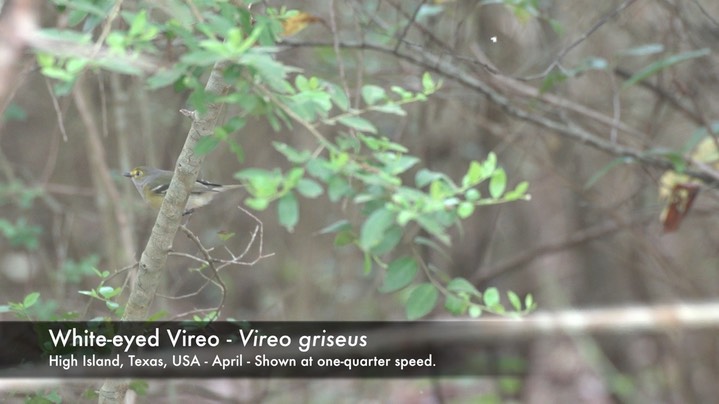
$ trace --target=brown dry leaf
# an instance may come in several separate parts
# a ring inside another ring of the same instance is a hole
[[[662,212],[661,217],[664,232],[668,233],[676,231],[684,218],[690,209],[699,191],[699,185],[695,183],[683,183],[681,184],[676,184],[673,189],[670,197],[669,202]]]
[[[282,22],[283,30],[282,36],[289,37],[299,32],[304,29],[311,24],[322,22],[322,19],[305,12],[300,12],[293,16],[286,19]]]
[[[663,227],[665,233],[676,231],[686,215],[689,211],[700,189],[700,182],[685,175],[677,173],[673,171],[667,171],[662,176],[660,180],[659,195],[661,199],[667,202],[661,214],[660,220],[662,221]],[[706,137],[697,146],[692,153],[691,158],[697,162],[708,164],[715,169],[719,169],[719,152],[716,146],[716,141],[711,137]]]

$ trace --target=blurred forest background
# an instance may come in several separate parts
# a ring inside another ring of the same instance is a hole
[[[257,2],[251,12],[263,13],[267,6],[296,8],[318,18],[280,44],[276,58],[311,75],[346,85],[356,104],[360,85],[394,86],[420,91],[422,74],[428,70],[443,86],[425,102],[406,105],[406,117],[366,114],[382,133],[422,159],[420,165],[460,180],[471,160],[483,160],[494,151],[512,183],[528,180],[531,200],[480,208],[452,234],[452,245],[446,255],[426,250],[427,259],[453,276],[465,277],[481,290],[489,286],[534,296],[540,310],[715,301],[719,298],[719,203],[716,171],[690,160],[690,147],[719,126],[719,3],[707,0],[615,1],[574,0],[472,1],[337,0],[333,1]],[[53,82],[43,76],[29,53],[20,59],[3,99],[4,117],[0,133],[0,303],[21,302],[29,293],[40,292],[40,300],[27,312],[31,319],[47,319],[72,310],[82,319],[110,315],[104,304],[77,292],[96,288],[100,280],[93,268],[113,272],[134,264],[146,244],[156,213],[146,207],[124,172],[140,164],[172,170],[191,123],[179,110],[187,107],[187,93],[168,88],[149,92],[142,77],[88,69],[68,96],[51,96]],[[642,335],[595,339],[540,339],[533,348],[530,377],[517,384],[485,379],[362,381],[266,381],[150,382],[150,394],[171,390],[176,403],[186,399],[232,402],[504,402],[712,402],[719,393],[719,336],[714,332],[677,331],[668,336]],[[257,239],[243,260],[250,263],[261,254],[274,254],[249,265],[227,267],[222,273],[228,292],[222,317],[258,320],[403,320],[402,294],[380,294],[383,271],[363,272],[363,254],[350,247],[334,247],[332,234],[319,234],[319,230],[346,216],[343,206],[323,198],[300,201],[300,221],[291,233],[278,224],[276,209],[253,213],[263,224],[262,252]],[[233,173],[247,167],[286,167],[287,162],[270,144],[277,139],[300,149],[312,147],[312,139],[301,126],[275,131],[266,120],[254,119],[232,136],[245,150],[242,164],[228,147],[219,147],[207,157],[200,176],[214,182],[234,183]],[[207,245],[244,251],[258,222],[236,207],[246,194],[238,190],[193,214],[188,225]],[[177,255],[170,258],[160,294],[184,299],[156,298],[155,306],[173,316],[218,304],[218,289],[196,287],[205,281],[189,258]],[[660,178],[668,168],[686,166],[707,180],[677,231],[665,234],[659,217],[665,203],[658,198]],[[151,18],[166,20],[178,9],[192,9],[193,1],[122,1],[123,10],[146,9]],[[63,12],[51,1],[35,7],[41,27],[67,27],[69,7]],[[196,254],[197,246],[178,233],[172,251]],[[440,306],[428,318],[450,317]],[[109,281],[121,286],[127,271]],[[105,182],[112,181],[119,193],[109,193]],[[217,234],[237,233],[224,242]]]

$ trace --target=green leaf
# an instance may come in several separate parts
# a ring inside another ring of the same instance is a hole
[[[515,311],[521,311],[522,309],[522,304],[521,300],[518,295],[514,292],[510,290],[511,291],[507,291],[507,296]]]
[[[333,243],[335,247],[342,247],[353,243],[356,241],[356,237],[354,233],[350,230],[343,230],[338,233],[335,237]]]
[[[225,128],[227,133],[232,133],[237,131],[241,129],[246,125],[247,121],[243,118],[239,116],[234,116],[227,121],[222,127]]]
[[[415,277],[418,269],[417,262],[412,258],[408,256],[403,256],[391,262],[388,267],[386,276],[382,285],[379,290],[384,293],[394,292],[405,287],[410,284]]]
[[[582,61],[580,65],[571,70],[571,75],[575,76],[589,70],[602,70],[607,69],[608,63],[605,59],[596,57],[589,57]]]
[[[386,232],[394,223],[394,219],[395,213],[383,208],[381,208],[374,211],[367,219],[361,227],[359,246],[364,251],[369,251],[374,247],[380,244],[383,240]]]
[[[284,182],[283,187],[284,190],[294,189],[303,177],[305,172],[304,168],[298,167],[294,167],[287,172],[283,181]]]
[[[445,259],[450,260],[451,258],[447,252],[438,244],[432,240],[421,236],[417,236],[414,240],[414,244],[426,246],[433,250],[444,257]]]
[[[462,187],[465,188],[472,187],[480,183],[484,178],[484,171],[482,165],[476,161],[472,161],[469,167],[467,172],[462,179]]]
[[[391,86],[390,88],[392,92],[393,92],[399,95],[402,99],[403,100],[408,100],[413,98],[413,93],[402,88],[398,86]]]
[[[200,138],[195,147],[195,153],[201,156],[209,153],[215,149],[221,142],[219,138],[215,136],[205,136]]]
[[[401,240],[404,233],[402,227],[398,225],[394,225],[386,231],[382,240],[379,244],[371,248],[371,253],[377,256],[381,256],[392,251],[398,245]]]
[[[289,162],[296,164],[303,164],[311,160],[312,156],[310,152],[306,150],[300,151],[284,143],[280,142],[272,142],[273,147],[279,152],[285,156]]]
[[[440,223],[434,216],[422,215],[424,216],[419,216],[415,219],[418,224],[425,230],[444,244],[448,246],[451,244],[451,240],[449,236],[445,231],[445,226]]]
[[[632,163],[632,159],[627,157],[621,157],[614,159],[610,162],[602,167],[594,173],[584,186],[584,189],[587,190],[593,186],[602,178],[615,167],[624,164]]]
[[[557,35],[561,36],[564,32],[564,27],[560,21],[553,19],[549,19],[549,23],[552,29]]]
[[[294,193],[289,192],[281,198],[278,203],[278,216],[280,224],[284,226],[288,231],[292,232],[299,219],[299,205]]]
[[[387,102],[389,103],[374,106],[370,109],[373,111],[376,111],[388,114],[391,114],[401,116],[406,116],[407,112],[398,104],[393,102]]]
[[[706,56],[711,54],[709,47],[697,50],[670,56],[653,63],[636,73],[624,82],[621,89],[627,88],[647,78],[664,69],[687,60]]]
[[[16,120],[19,121],[25,121],[27,118],[27,112],[21,106],[14,102],[10,102],[3,113],[4,119],[8,121]]]
[[[147,14],[146,10],[142,10],[136,14],[133,19],[131,23],[130,27],[128,31],[128,35],[132,37],[136,37],[143,33],[147,28]]]
[[[374,85],[364,85],[361,91],[363,99],[367,105],[371,106],[377,103],[386,99],[387,97],[385,90],[381,87]]]
[[[527,200],[530,199],[530,196],[526,194],[529,186],[529,183],[525,181],[521,181],[515,188],[515,189],[505,194],[504,198],[507,200],[514,200],[522,198]]]
[[[464,313],[467,309],[469,305],[469,301],[465,298],[461,298],[455,295],[450,294],[445,297],[445,302],[444,306],[447,311],[453,315],[460,315]]]
[[[305,197],[313,199],[319,196],[323,193],[323,189],[320,184],[315,181],[307,178],[303,178],[299,180],[296,188],[299,193]]]
[[[245,204],[249,207],[253,209],[258,211],[262,211],[266,209],[269,205],[270,201],[266,198],[258,197],[254,197],[256,198],[248,198],[245,200]]]
[[[432,93],[432,92],[436,91],[436,87],[437,87],[433,79],[429,73],[425,72],[422,77],[423,92],[426,94]]]
[[[330,166],[335,172],[339,171],[345,167],[350,161],[350,157],[348,153],[344,152],[340,152],[338,153],[331,153],[330,158]]]
[[[453,279],[448,283],[446,287],[448,291],[458,293],[465,293],[479,297],[481,294],[474,285],[464,278],[458,277]]]
[[[505,171],[501,168],[499,168],[494,171],[490,180],[489,187],[489,191],[491,196],[495,199],[499,199],[505,191],[507,183],[506,182],[507,180]]]
[[[525,306],[525,307],[527,310],[531,310],[535,307],[536,303],[534,301],[533,296],[531,293],[526,295],[524,300]]]
[[[163,69],[147,79],[146,83],[149,89],[156,89],[167,86],[176,82],[184,76],[185,70],[177,67],[170,69]]]
[[[253,168],[238,171],[234,176],[235,178],[248,184],[248,189],[253,196],[265,198],[273,198],[277,193],[280,186],[283,182],[283,178],[279,170],[271,171]]]
[[[334,173],[329,162],[323,158],[319,157],[308,161],[306,167],[308,172],[313,176],[319,179],[327,182]]]
[[[238,143],[232,139],[230,138],[229,138],[224,141],[229,145],[230,150],[234,153],[236,158],[239,163],[242,163],[244,160],[244,156],[245,156],[243,147]]]
[[[477,318],[481,316],[482,312],[482,310],[480,306],[475,304],[471,304],[468,310],[468,315],[472,318]]]
[[[39,236],[42,232],[42,228],[37,226],[29,225],[24,217],[20,217],[15,224],[0,218],[0,234],[4,235],[9,241],[11,246],[21,246],[31,250],[37,249],[39,245]]]
[[[168,312],[164,310],[161,310],[149,316],[146,321],[149,323],[161,320],[162,319],[168,317]]]
[[[350,104],[349,99],[346,94],[344,90],[340,86],[333,83],[328,83],[329,85],[327,91],[330,95],[331,99],[337,107],[344,111],[348,111]]]
[[[416,14],[416,19],[417,17],[418,22],[422,22],[426,21],[429,17],[433,17],[438,15],[446,11],[446,7],[442,4],[440,4],[444,1],[435,1],[436,4],[423,4],[420,8]]]
[[[491,287],[486,289],[483,295],[483,301],[486,306],[491,308],[497,306],[500,302],[500,295],[498,291],[495,287]]]
[[[386,166],[382,170],[392,175],[398,175],[406,171],[419,162],[421,160],[414,156],[407,156],[392,152],[374,153],[375,158]]]
[[[308,91],[312,89],[308,86],[309,81],[306,76],[302,75],[297,75],[295,78],[295,86],[298,90],[303,91]]]
[[[361,132],[371,133],[376,134],[377,130],[373,124],[367,120],[358,116],[342,116],[337,119],[341,124]]]
[[[417,213],[409,210],[401,210],[398,214],[396,219],[398,224],[401,226],[406,226],[410,221],[415,219],[417,215]]]
[[[342,219],[325,227],[318,232],[318,234],[323,234],[336,233],[345,230],[351,230],[352,226],[347,219]]]
[[[23,300],[23,304],[22,304],[24,308],[28,308],[36,304],[39,299],[41,293],[37,292],[33,292],[25,296]]]
[[[346,178],[338,175],[331,177],[328,183],[328,196],[331,202],[337,202],[341,198],[350,194],[351,190],[352,190],[350,185]]]
[[[652,43],[631,48],[620,52],[621,55],[632,56],[644,56],[664,52],[664,45],[660,43]]]
[[[461,202],[458,207],[457,209],[457,213],[460,218],[465,219],[469,217],[473,214],[475,206],[472,203],[468,202]]]
[[[481,194],[480,193],[477,189],[471,188],[472,189],[468,189],[465,193],[465,197],[467,201],[472,202],[476,202],[481,198]]]
[[[497,158],[495,152],[490,152],[488,155],[486,160],[482,163],[483,175],[485,178],[489,178],[495,170],[497,166]]]
[[[149,388],[149,383],[145,380],[132,380],[129,384],[129,388],[134,391],[140,396],[142,396],[146,395]]]
[[[98,289],[99,294],[106,298],[110,298],[115,290],[113,287],[109,286],[103,286],[99,288]]]
[[[430,197],[435,200],[442,200],[449,196],[454,194],[454,191],[449,187],[445,181],[441,180],[435,180],[430,183],[429,193]]]
[[[438,301],[439,293],[436,287],[430,283],[422,283],[412,290],[406,302],[406,315],[409,320],[416,320],[423,317],[432,311],[435,307]]]
[[[442,179],[446,179],[446,175],[442,173],[436,172],[424,168],[419,170],[415,176],[415,184],[420,188],[424,187],[429,184],[436,180]]]

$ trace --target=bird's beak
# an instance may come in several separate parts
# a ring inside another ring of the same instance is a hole
[[[132,177],[132,175],[129,171],[124,173],[123,172],[123,176],[130,178]]]

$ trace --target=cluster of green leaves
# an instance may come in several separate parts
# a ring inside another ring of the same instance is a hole
[[[369,274],[376,264],[387,272],[380,292],[408,291],[405,301],[407,317],[414,320],[427,314],[438,304],[440,292],[445,295],[445,307],[454,314],[480,315],[482,310],[498,313],[507,312],[490,291],[483,294],[475,290],[467,294],[469,282],[459,278],[444,286],[440,276],[426,268],[426,282],[414,283],[423,264],[416,254],[397,254],[402,240],[422,228],[432,238],[414,237],[412,244],[439,249],[450,244],[449,229],[473,214],[478,206],[528,199],[526,181],[508,191],[506,172],[497,165],[497,157],[491,152],[484,162],[472,161],[459,184],[444,174],[426,169],[417,170],[412,184],[407,184],[409,175],[421,159],[409,154],[406,147],[378,134],[377,128],[361,115],[370,111],[401,115],[405,113],[401,106],[408,102],[422,101],[439,87],[429,74],[424,74],[422,92],[416,93],[394,86],[390,93],[375,85],[363,86],[361,93],[365,106],[362,110],[350,108],[345,94],[335,86],[323,85],[318,79],[296,79],[297,94],[306,93],[300,102],[289,105],[291,111],[305,120],[345,126],[332,141],[321,137],[322,152],[312,153],[306,150],[298,150],[285,143],[275,142],[274,147],[294,166],[286,172],[249,168],[236,173],[236,178],[245,183],[252,196],[245,202],[252,208],[263,211],[276,199],[279,220],[289,231],[293,229],[299,219],[298,195],[308,198],[316,198],[325,193],[331,202],[349,200],[359,206],[366,219],[360,224],[354,225],[345,219],[322,229],[321,234],[335,233],[335,246],[356,245],[365,255],[364,271]],[[522,305],[514,305],[518,298],[510,300],[517,312],[525,312],[535,306],[531,297]],[[340,113],[332,116],[328,115],[334,104]],[[486,182],[486,195],[478,187]],[[472,301],[484,297],[484,302]],[[395,257],[388,262],[385,257]],[[457,287],[463,281],[464,288]]]
[[[34,318],[31,309],[34,306],[38,303],[40,296],[40,292],[32,292],[24,297],[23,302],[10,302],[6,305],[0,306],[0,313],[12,312],[18,319],[23,320],[33,320]]]
[[[68,29],[43,29],[40,34],[53,41],[58,41],[68,49],[75,49],[75,52],[38,52],[37,60],[43,74],[56,80],[55,90],[60,96],[68,92],[81,72],[87,68],[98,68],[123,74],[143,76],[148,75],[146,82],[150,90],[173,85],[179,90],[193,89],[190,105],[200,110],[214,100],[203,91],[204,85],[200,76],[213,64],[222,60],[233,60],[237,67],[246,66],[271,77],[282,65],[273,60],[270,47],[282,30],[280,20],[285,15],[274,10],[266,16],[250,14],[249,9],[231,3],[206,0],[195,1],[192,7],[180,4],[153,10],[157,13],[164,14],[161,22],[150,18],[146,9],[131,10],[128,6],[119,13],[127,29],[113,29],[104,39],[104,43],[95,43],[91,32],[106,22],[115,4],[115,0],[53,0],[58,9],[67,13]],[[236,70],[225,72],[230,76],[240,71]],[[201,10],[198,22],[195,10]],[[174,51],[182,55],[176,58]]]
[[[68,9],[70,30],[47,33],[80,46],[103,46],[104,51],[82,56],[38,54],[38,61],[45,75],[67,85],[85,68],[103,68],[125,74],[150,74],[145,83],[152,89],[171,86],[178,90],[189,90],[189,104],[202,113],[209,103],[223,103],[242,111],[197,144],[195,152],[205,154],[226,143],[241,161],[245,152],[232,135],[244,127],[248,116],[262,116],[277,130],[297,124],[304,126],[316,139],[316,152],[296,149],[285,143],[275,142],[274,147],[293,165],[289,170],[249,168],[236,174],[252,195],[246,202],[252,209],[265,210],[275,201],[280,223],[291,231],[299,221],[299,197],[316,198],[325,193],[331,202],[352,201],[364,214],[362,223],[338,222],[324,229],[323,233],[336,233],[335,246],[356,245],[365,255],[365,272],[370,273],[375,265],[385,270],[385,281],[380,291],[404,293],[408,318],[421,318],[438,304],[440,293],[445,295],[445,307],[453,313],[479,315],[482,311],[505,312],[491,290],[480,292],[457,286],[462,281],[446,279],[419,258],[413,246],[428,246],[439,250],[450,244],[449,231],[481,206],[526,199],[527,182],[509,190],[506,172],[498,166],[496,156],[491,153],[484,162],[472,161],[459,184],[443,173],[417,168],[420,159],[409,154],[404,146],[390,140],[366,117],[367,112],[404,116],[403,105],[424,100],[440,87],[429,74],[423,75],[421,91],[412,91],[396,86],[386,88],[366,84],[361,90],[362,106],[351,106],[350,97],[341,86],[318,78],[297,74],[299,69],[276,60],[274,46],[282,31],[282,21],[294,14],[289,10],[268,8],[264,14],[250,14],[248,9],[229,2],[203,0],[193,1],[193,8],[179,3],[172,7],[153,10],[167,15],[153,20],[145,10],[124,9],[119,13],[127,28],[111,30],[102,44],[91,44],[90,32],[106,19],[115,2],[107,0],[54,0],[57,5]],[[217,62],[224,62],[223,79],[232,89],[221,96],[209,93],[204,90],[204,77]],[[119,291],[102,283],[97,289],[81,292],[105,302],[111,310],[119,310],[113,299]],[[515,304],[518,299],[508,297],[517,313],[533,308],[533,300],[526,300],[524,306]],[[530,9],[535,1],[518,1],[509,5]],[[331,128],[335,134],[330,140],[319,131],[322,126]],[[411,246],[406,254],[400,252],[404,239]],[[421,228],[429,237],[413,237]],[[159,61],[150,70],[144,65],[148,61]],[[421,267],[424,282],[415,282]]]
[[[80,290],[78,293],[85,295],[103,302],[108,309],[118,318],[121,318],[124,311],[124,306],[123,306],[115,300],[123,291],[123,287],[115,287],[105,284],[106,280],[108,280],[111,275],[109,271],[101,271],[93,267],[92,271],[101,279],[100,283],[96,288],[88,290]]]
[[[0,232],[9,242],[11,246],[27,248],[29,250],[34,250],[38,248],[39,242],[39,237],[42,233],[42,229],[41,227],[29,224],[24,217],[20,217],[14,222],[4,219],[0,219]]]
[[[62,396],[55,390],[50,390],[45,392],[29,394],[29,395],[25,397],[25,404],[59,404],[63,402]]]
[[[42,233],[42,228],[36,225],[30,224],[25,217],[19,216],[13,221],[6,219],[0,218],[0,234],[9,241],[10,246],[34,250],[38,248],[39,244],[39,237]],[[42,192],[40,189],[27,186],[20,182],[16,181],[4,184],[0,184],[0,206],[11,205],[17,207],[21,211],[29,209],[32,205],[34,201]]]

